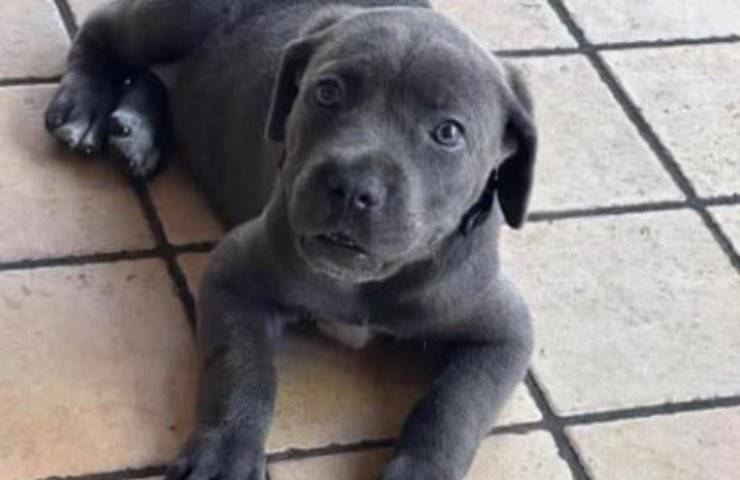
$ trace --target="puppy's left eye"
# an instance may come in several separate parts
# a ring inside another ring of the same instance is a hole
[[[320,82],[316,87],[314,93],[316,101],[320,106],[327,108],[338,107],[343,101],[343,94],[341,86],[336,80],[328,79]]]
[[[457,122],[450,119],[439,124],[432,133],[432,137],[435,142],[440,145],[449,148],[456,147],[462,143],[464,135],[464,128]]]

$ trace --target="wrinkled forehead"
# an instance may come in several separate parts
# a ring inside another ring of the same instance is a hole
[[[317,52],[311,63],[317,74],[326,73],[339,74],[347,78],[370,79],[374,84],[383,85],[387,91],[399,91],[432,108],[450,107],[459,104],[469,105],[501,93],[503,69],[486,48],[448,18],[430,10],[401,8],[390,8],[358,14],[342,22],[333,29],[330,37]]]

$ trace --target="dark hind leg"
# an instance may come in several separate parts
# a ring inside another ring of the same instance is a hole
[[[213,28],[234,17],[238,8],[243,2],[238,0],[117,0],[97,9],[82,26],[74,42],[69,56],[67,69],[59,88],[46,113],[45,122],[48,130],[69,148],[88,154],[99,152],[106,145],[110,123],[110,116],[119,105],[137,104],[140,112],[146,111],[142,118],[155,119],[154,107],[142,107],[141,98],[161,97],[158,87],[142,89],[140,98],[138,90],[126,90],[124,84],[127,78],[154,65],[182,58],[203,41]],[[117,141],[116,146],[128,153],[134,138],[127,141]],[[131,96],[130,101],[120,102],[123,95]],[[145,75],[144,83],[152,84]],[[130,160],[135,156],[126,154]]]
[[[104,146],[107,134],[109,117],[119,100],[122,86],[123,79],[115,79],[103,74],[95,75],[75,71],[71,71],[65,75],[57,92],[46,112],[45,121],[47,129],[60,141],[72,150],[91,155],[100,151]]]

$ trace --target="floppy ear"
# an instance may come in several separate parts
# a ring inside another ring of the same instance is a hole
[[[466,235],[486,221],[489,217],[497,196],[507,224],[514,228],[520,228],[524,223],[534,175],[534,168],[537,146],[537,132],[534,122],[531,98],[517,71],[505,64],[506,76],[507,106],[502,143],[503,159],[490,174],[481,198],[464,215],[459,229],[462,234]]]
[[[278,143],[284,141],[286,134],[286,124],[299,90],[299,85],[302,74],[314,49],[314,43],[310,38],[297,40],[289,43],[283,54],[273,90],[272,100],[267,123],[266,135],[268,139]]]
[[[284,51],[273,89],[272,101],[267,122],[266,135],[268,139],[277,142],[284,141],[286,134],[286,124],[296,98],[299,92],[299,86],[302,75],[316,47],[320,43],[324,33],[342,19],[361,10],[355,7],[341,6],[330,6],[323,9],[308,21],[300,37],[288,44]]]
[[[509,105],[509,112],[507,121],[505,125],[503,142],[505,157],[498,169],[498,198],[507,224],[514,228],[520,228],[525,220],[534,177],[534,166],[536,157],[538,137],[534,121],[532,101],[528,91],[518,72],[506,64],[508,82],[512,95]]]

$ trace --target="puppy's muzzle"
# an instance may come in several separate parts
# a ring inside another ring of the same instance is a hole
[[[351,218],[356,218],[372,214],[382,209],[387,199],[387,188],[380,174],[371,166],[344,167],[330,160],[324,168],[323,178],[318,181],[325,194],[331,218],[339,220]]]
[[[407,210],[407,200],[410,183],[403,165],[385,152],[355,152],[345,150],[340,154],[324,154],[307,165],[303,174],[299,176],[291,195],[290,222],[299,240],[299,248],[311,265],[317,269],[327,271],[336,276],[354,276],[358,278],[375,278],[385,271],[386,264],[396,258],[398,252],[406,250],[410,239]]]

